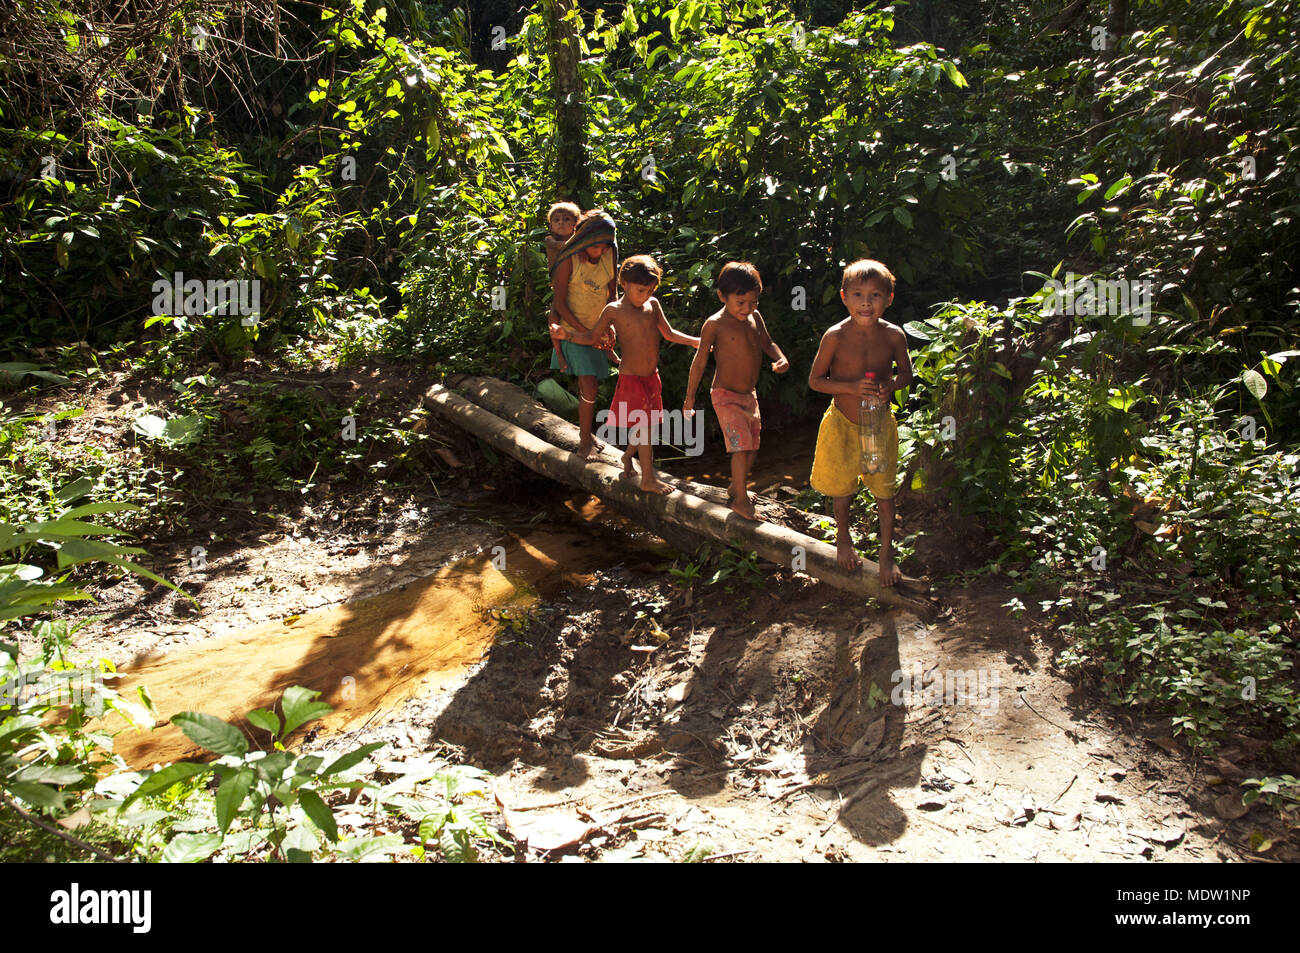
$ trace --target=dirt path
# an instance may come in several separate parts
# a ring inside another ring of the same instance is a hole
[[[928,631],[907,615],[862,612],[808,583],[789,579],[765,593],[736,594],[725,609],[669,602],[659,613],[666,643],[635,618],[650,593],[628,572],[602,576],[602,592],[578,594],[539,619],[525,642],[499,642],[465,684],[413,702],[400,721],[418,742],[452,741],[469,761],[494,768],[502,801],[511,808],[551,805],[526,817],[539,834],[534,846],[552,844],[589,816],[605,822],[581,854],[680,859],[693,848],[764,860],[985,860],[1227,860],[1235,851],[1213,844],[1223,823],[1202,815],[1187,799],[1192,782],[1178,759],[1148,746],[1127,743],[1071,706],[1069,688],[1051,675],[1016,672],[1038,650],[1024,634],[994,622],[1002,613],[987,595],[963,593],[952,619]],[[930,680],[972,672],[971,691],[927,701],[924,689],[909,697],[895,672],[928,672]],[[629,811],[610,809],[644,795]]]
[[[202,617],[184,623],[185,643],[138,627],[124,640],[109,621],[88,637],[85,648],[133,649],[126,667],[149,685],[164,717],[177,705],[233,718],[295,682],[323,690],[337,708],[316,744],[339,748],[371,740],[387,741],[387,761],[444,753],[495,772],[499,796],[519,837],[536,857],[681,859],[693,850],[739,860],[1209,860],[1238,858],[1262,809],[1230,824],[1212,816],[1213,794],[1171,740],[1133,741],[1048,668],[1053,654],[1029,623],[1011,620],[1002,606],[1008,595],[993,585],[948,592],[950,611],[929,628],[905,613],[872,611],[803,577],[766,571],[761,586],[678,588],[656,567],[659,557],[593,525],[606,518],[593,500],[577,497],[563,502],[577,528],[526,529],[514,541],[497,525],[466,523],[402,529],[358,565],[346,542],[320,535],[240,547],[208,564]],[[133,763],[154,763],[185,755],[183,739],[160,732],[148,739],[122,739]],[[286,586],[252,598],[269,563],[276,579],[308,578],[302,594],[286,598]],[[487,555],[496,543],[506,543],[508,574],[502,576]],[[132,581],[112,589],[112,601],[130,606]],[[326,592],[341,603],[302,611]]]

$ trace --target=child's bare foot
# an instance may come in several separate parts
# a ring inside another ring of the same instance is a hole
[[[635,455],[631,450],[623,452],[621,459],[623,469],[622,478],[626,480],[634,480],[638,478],[637,472],[633,462]]]
[[[858,569],[861,565],[861,560],[857,555],[855,551],[851,540],[846,538],[840,538],[837,542],[837,561],[840,566],[847,569]]]
[[[648,478],[641,481],[640,488],[642,492],[653,493],[663,495],[667,495],[675,492],[676,488],[660,480],[651,473]]]
[[[577,454],[585,460],[594,460],[599,453],[599,449],[603,449],[603,443],[598,450],[595,442],[590,437],[586,440],[580,440],[577,450]]]
[[[902,577],[901,569],[890,558],[882,558],[879,567],[879,578],[882,585],[887,587],[895,585]]]
[[[757,521],[757,517],[753,503],[747,494],[742,497],[736,497],[733,493],[730,509],[747,520]]]

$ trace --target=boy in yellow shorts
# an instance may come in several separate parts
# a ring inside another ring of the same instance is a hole
[[[837,531],[837,560],[843,568],[854,569],[862,564],[853,547],[849,523],[850,502],[861,478],[876,500],[879,510],[881,547],[879,571],[881,585],[892,586],[903,576],[893,559],[894,498],[897,473],[897,428],[891,412],[886,442],[891,452],[882,473],[860,475],[859,413],[863,399],[875,395],[888,402],[891,394],[912,382],[912,370],[903,329],[882,319],[885,311],[892,302],[895,278],[881,262],[864,259],[850,264],[843,273],[840,295],[849,315],[824,334],[810,372],[809,385],[813,390],[834,396],[821,422],[810,483],[815,490],[832,497]]]

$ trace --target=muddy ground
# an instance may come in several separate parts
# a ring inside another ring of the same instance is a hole
[[[950,573],[977,562],[981,541],[965,533],[959,548],[944,520],[902,505],[903,531],[916,534],[915,554],[904,570],[933,580],[945,609],[933,623],[861,603],[804,576],[764,565],[760,579],[686,586],[665,571],[673,556],[584,496],[571,496],[511,463],[488,464],[469,440],[448,436],[455,455],[432,489],[384,487],[351,498],[345,485],[315,494],[287,518],[226,522],[219,538],[194,532],[145,541],[161,571],[199,598],[199,611],[172,592],[125,579],[97,590],[99,619],[81,632],[79,647],[131,670],[181,661],[212,650],[220,673],[220,638],[293,627],[387,592],[398,602],[433,572],[468,565],[483,573],[495,545],[552,552],[525,583],[527,606],[473,606],[486,651],[363,711],[353,707],[311,742],[323,750],[343,750],[373,739],[388,745],[374,757],[393,772],[402,762],[444,758],[492,771],[498,802],[488,813],[514,847],[488,849],[486,857],[561,860],[977,860],[1284,861],[1297,859],[1295,836],[1261,805],[1233,819],[1232,795],[1261,746],[1239,738],[1207,765],[1191,756],[1160,719],[1140,720],[1097,704],[1089,688],[1062,679],[1051,662],[1061,647],[1042,619],[1010,617],[1006,581],[985,577],[963,585]],[[247,676],[249,708],[290,675],[278,681]],[[349,700],[338,685],[312,685],[338,706]],[[1275,841],[1266,856],[1251,851],[1251,835]],[[188,706],[206,711],[201,689],[185,689]],[[108,404],[77,425],[113,420]],[[348,625],[363,631],[366,612],[355,609]],[[206,547],[201,570],[190,559],[196,544]],[[373,821],[344,817],[360,830]]]

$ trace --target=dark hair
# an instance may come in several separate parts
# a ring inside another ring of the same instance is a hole
[[[647,255],[642,254],[629,257],[623,262],[619,271],[618,278],[620,285],[631,283],[643,285],[658,285],[663,275],[662,269],[654,259]]]
[[[762,282],[758,271],[754,265],[747,261],[734,261],[726,264],[721,271],[717,283],[717,289],[725,296],[762,291]]]
[[[842,292],[847,290],[850,285],[875,280],[885,285],[891,295],[895,289],[895,277],[883,263],[870,259],[861,259],[848,265],[843,272],[841,287]]]

